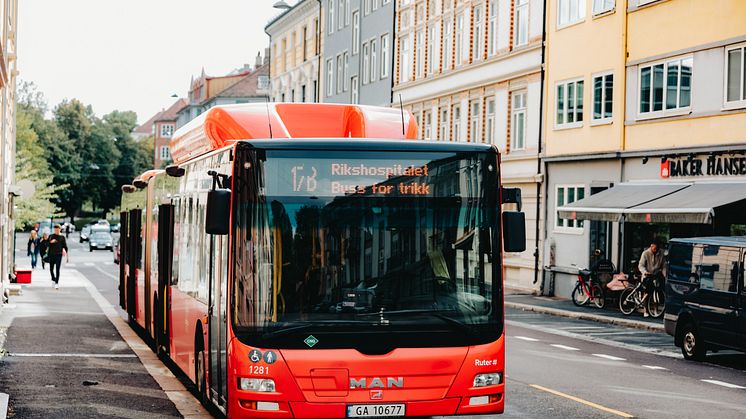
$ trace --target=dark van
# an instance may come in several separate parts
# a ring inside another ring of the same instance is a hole
[[[686,359],[703,360],[708,350],[727,349],[746,351],[746,284],[744,284],[744,255],[746,251],[746,236],[737,237],[711,237],[680,239],[672,239],[669,246],[668,261],[668,277],[666,283],[666,304],[664,322],[666,332],[674,337],[676,346],[680,347]]]

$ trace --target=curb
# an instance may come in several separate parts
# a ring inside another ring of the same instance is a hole
[[[4,393],[0,393],[0,419],[5,419],[7,416],[9,399],[9,395]]]
[[[510,308],[563,317],[583,320],[587,320],[644,330],[663,333],[665,332],[664,325],[627,319],[604,316],[596,314],[577,312],[561,309],[505,301],[503,306]]]

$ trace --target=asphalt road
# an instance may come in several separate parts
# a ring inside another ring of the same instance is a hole
[[[656,418],[746,418],[746,355],[733,352],[710,354],[706,363],[689,362],[682,359],[668,335],[585,321],[569,319],[508,309],[506,322],[507,340],[507,373],[506,418],[600,418],[623,417]],[[87,244],[79,245],[76,233],[71,235],[71,266],[83,273],[113,305],[118,304],[117,283],[118,267],[112,263],[112,253],[107,251],[88,252]]]

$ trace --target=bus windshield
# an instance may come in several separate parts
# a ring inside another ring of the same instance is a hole
[[[235,213],[238,233],[235,240],[236,264],[232,319],[236,335],[249,337],[250,344],[281,347],[296,330],[304,339],[311,331],[317,337],[327,331],[374,334],[396,331],[416,333],[438,331],[477,341],[502,329],[500,266],[493,266],[493,260],[499,260],[499,243],[493,243],[497,204],[497,162],[495,154],[479,152],[453,153],[268,150],[259,152],[253,164],[242,164],[249,187],[238,193]],[[455,340],[444,338],[441,345],[453,344]],[[324,339],[330,345],[340,339]]]

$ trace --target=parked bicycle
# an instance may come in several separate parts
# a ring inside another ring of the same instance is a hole
[[[605,295],[602,286],[594,281],[594,276],[592,271],[585,269],[580,269],[578,273],[578,280],[572,294],[572,301],[577,306],[583,306],[591,302],[598,308],[603,308],[605,304]]]
[[[619,307],[621,312],[626,315],[630,315],[634,312],[641,308],[646,308],[649,315],[655,318],[659,318],[664,315],[665,307],[665,294],[663,288],[663,278],[660,274],[654,276],[648,277],[629,286],[621,293],[619,300]]]

